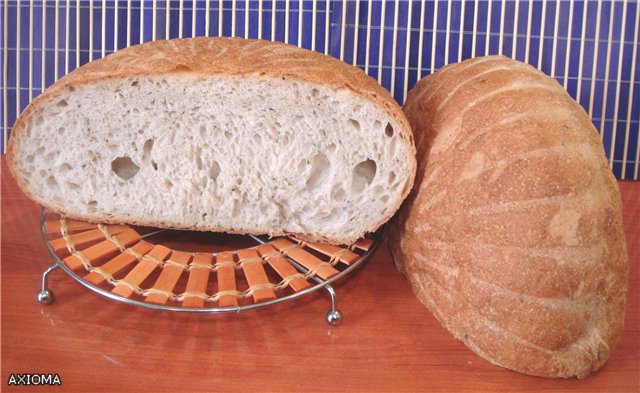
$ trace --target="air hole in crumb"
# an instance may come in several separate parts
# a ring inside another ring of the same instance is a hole
[[[337,184],[332,188],[331,193],[331,199],[335,201],[340,202],[344,201],[346,198],[346,192],[341,184]]]
[[[209,173],[208,174],[211,179],[215,182],[219,175],[221,170],[219,163],[217,161],[213,161],[209,169]]]
[[[65,100],[61,100],[56,103],[57,108],[58,107],[64,107],[68,106],[68,102]]]
[[[377,166],[375,161],[369,159],[365,161],[361,162],[354,167],[352,175],[352,179],[351,190],[354,192],[362,192],[367,185],[371,184],[376,174]]]
[[[388,123],[385,129],[385,135],[389,137],[393,137],[394,134],[394,130],[391,124],[389,123]]]
[[[148,162],[152,150],[154,145],[154,139],[149,139],[144,142],[143,147],[142,162],[144,163]]]
[[[353,119],[349,119],[348,121],[351,126],[358,131],[360,130],[360,124],[357,120]]]
[[[63,135],[65,130],[65,128],[63,127],[59,127],[57,131],[59,135]]]
[[[384,195],[380,197],[380,201],[385,204],[387,204],[390,198],[388,195]]]
[[[224,137],[227,139],[231,139],[231,135],[232,136],[231,132],[227,131],[224,131]]]
[[[202,170],[203,166],[202,157],[202,150],[200,147],[196,147],[194,151],[195,163],[198,170]]]
[[[313,190],[319,187],[326,179],[329,175],[331,164],[326,155],[318,153],[311,158],[310,162],[311,166],[308,178],[306,184],[309,189]]]
[[[204,139],[206,134],[206,129],[204,125],[200,125],[199,128],[199,135],[201,139]]]
[[[262,137],[261,135],[256,133],[257,134],[253,134],[252,138],[254,143],[257,145],[261,144],[262,142]]]
[[[93,200],[90,200],[85,202],[85,205],[86,203],[88,209],[90,212],[94,212],[96,209],[98,204],[97,201]]]
[[[66,186],[70,189],[76,191],[80,189],[80,185],[76,184],[78,183],[70,182],[66,182]]]
[[[394,171],[390,171],[388,175],[388,184],[393,184],[396,178],[396,173]]]
[[[58,187],[58,183],[54,177],[53,176],[49,176],[46,181],[47,186],[51,188],[56,188]]]
[[[123,156],[117,158],[111,162],[111,169],[117,176],[126,181],[134,177],[138,172],[140,168],[132,161],[130,157]]]
[[[166,188],[171,189],[173,187],[173,183],[169,180],[168,179],[164,181],[164,184]]]
[[[317,88],[313,88],[312,91],[312,97],[317,98],[319,94],[319,90]]]
[[[155,161],[151,160],[151,164],[154,170],[157,171],[158,169],[158,165]]]
[[[329,213],[324,216],[319,217],[315,220],[319,223],[325,224],[333,222],[338,218],[340,214],[340,210],[334,207],[329,212]]]
[[[60,165],[58,171],[62,174],[64,174],[68,172],[72,169],[72,166],[67,163],[64,163]]]
[[[34,157],[33,155],[29,155],[26,157],[26,161],[29,163],[33,163],[34,161]]]
[[[131,86],[137,86],[139,85],[139,81],[137,80],[135,80],[131,82]]]

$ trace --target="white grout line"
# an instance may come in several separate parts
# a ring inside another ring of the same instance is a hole
[[[543,0],[542,7],[541,19],[540,28],[540,35],[538,55],[538,59],[537,68],[542,71],[542,65],[543,53],[545,37],[545,22],[546,16],[547,0]]]
[[[223,34],[223,0],[219,0],[218,5],[218,37],[221,37]]]
[[[303,0],[299,0],[298,3],[298,26],[297,35],[298,47],[302,47],[303,29],[303,22],[304,4]]]
[[[352,63],[354,66],[357,64],[358,56],[358,42],[360,26],[359,24],[360,16],[360,0],[356,0],[355,13],[355,22],[353,52],[353,56]]]
[[[144,6],[141,6],[140,15],[140,33],[139,42],[140,44],[144,43],[144,23],[145,17],[144,19],[145,10]]]
[[[191,37],[196,37],[196,28],[197,22],[196,24],[197,18],[197,5],[196,0],[192,0],[192,24]]]
[[[127,0],[127,24],[126,37],[127,35],[126,43],[126,47],[132,46],[131,45],[131,28],[132,24],[131,15],[131,0]]]
[[[471,58],[476,57],[477,34],[477,30],[478,12],[479,4],[478,0],[474,0],[474,7],[473,26],[472,39]]]
[[[55,53],[54,58],[54,81],[57,81],[59,77],[59,18],[59,0],[55,0],[54,25],[54,49]]]
[[[596,19],[595,44],[593,55],[592,66],[592,75],[590,88],[589,93],[589,107],[588,111],[589,117],[593,117],[593,109],[595,93],[595,86],[597,71],[597,64],[599,48],[599,43],[602,8],[602,0],[598,0]],[[605,74],[605,79],[607,77]]]
[[[517,59],[517,45],[519,29],[519,15],[520,11],[519,7],[520,3],[520,0],[516,0],[515,3],[514,19],[515,19],[514,23],[512,39],[512,45],[511,56],[513,59]]]
[[[41,65],[41,87],[40,94],[45,90],[46,86],[47,55],[46,54],[46,34],[47,30],[46,21],[46,0],[43,0],[42,14],[41,31],[42,29],[41,56],[42,60]],[[29,59],[31,63],[33,59]]]
[[[152,9],[152,40],[157,40],[157,0],[153,0]]]
[[[391,75],[391,79],[390,88],[391,94],[395,99],[395,89],[397,53],[397,42],[398,20],[399,8],[399,4],[396,0],[394,10],[394,26],[392,38],[392,54]]]
[[[80,1],[82,0],[77,0],[76,3],[76,30],[75,28],[76,34],[76,61],[75,68],[79,68],[81,60],[80,55],[81,51],[80,38],[80,25],[81,27],[80,20]]]
[[[262,0],[258,0],[258,39],[262,40],[262,9],[263,3],[262,5]]]
[[[504,44],[503,46],[504,40],[504,26],[506,9],[506,5],[505,1],[507,0],[502,0],[501,5],[501,12],[499,33],[499,54],[503,55],[504,53]]]
[[[584,61],[584,53],[586,30],[586,24],[588,7],[587,6],[588,2],[583,0],[583,6],[582,21],[581,32],[580,51],[578,65],[578,78],[576,95],[576,99],[579,104],[581,104],[581,94],[583,74],[584,68],[583,69]]]
[[[630,126],[633,107],[635,76],[636,64],[638,45],[638,31],[640,30],[637,25],[634,32],[634,37],[633,42],[635,43],[632,47],[632,54],[630,80],[627,111],[625,135],[625,140],[623,152],[622,179],[625,179],[626,169],[626,161],[628,158],[628,154],[629,136],[631,132]],[[638,181],[638,172],[640,157],[640,141],[636,141],[636,148],[635,165],[633,179]],[[635,21],[640,21],[640,4],[636,3],[636,12]]]
[[[33,28],[34,24],[34,0],[30,0],[29,5],[29,39],[28,43],[29,47],[29,58],[30,60],[28,66],[28,94],[29,102],[31,102],[33,98],[33,44],[34,32]],[[15,47],[18,51],[21,49],[19,44]],[[20,8],[18,5],[17,12],[20,13]],[[41,54],[44,55],[44,53]]]
[[[346,10],[347,0],[342,0],[341,24],[340,49],[340,52],[339,59],[344,62],[345,37],[346,35]]]
[[[3,148],[5,152],[7,149],[8,135],[9,131],[8,122],[8,91],[7,87],[8,81],[8,8],[9,0],[5,0],[3,11],[3,60],[3,106]]]
[[[104,57],[106,52],[106,0],[102,0],[102,4],[101,25],[101,57]]]
[[[605,70],[604,77],[606,80],[604,84],[604,90],[602,95],[601,118],[599,129],[601,142],[603,141],[604,137],[604,119],[606,115],[608,101],[609,73],[610,67],[611,47],[611,43],[613,32],[613,26],[615,25],[613,17],[614,17],[614,9],[615,4],[613,2],[611,5],[609,19],[609,27],[607,47],[605,65]]]
[[[490,45],[491,27],[492,11],[492,7],[493,1],[489,0],[488,5],[488,6],[486,29],[485,54],[484,52],[485,56],[490,54]]]
[[[165,39],[167,40],[171,38],[170,35],[170,24],[171,20],[170,9],[170,0],[166,0],[165,3]]]
[[[420,24],[419,33],[418,50],[418,54],[417,73],[416,82],[422,78],[422,61],[423,51],[422,51],[424,39],[424,28],[425,0],[421,0],[420,11]]]
[[[408,6],[407,29],[406,35],[405,46],[404,78],[403,93],[402,104],[406,101],[408,90],[408,84],[410,63],[411,29],[412,13],[413,3],[409,1]]]
[[[93,28],[94,22],[93,13],[93,0],[89,0],[89,53],[89,61],[90,63],[93,59]]]
[[[235,37],[236,35],[236,21],[237,23],[236,16],[237,9],[236,5],[236,1],[232,1],[231,18],[231,37]]]
[[[271,41],[275,41],[276,33],[276,10],[277,12],[276,5],[276,1],[272,1],[272,7],[271,12],[272,10],[271,17],[271,33],[270,37]],[[313,17],[315,21],[315,14]],[[316,0],[314,0],[315,3]],[[315,38],[315,33],[314,36]],[[315,22],[314,23],[315,26]]]
[[[15,86],[17,90],[20,86],[21,78],[20,79],[21,63],[21,35],[17,33],[16,38],[16,49],[17,47],[16,56],[16,66],[15,71],[16,73]],[[21,109],[20,104],[21,100],[20,93],[19,89],[16,93],[16,116],[20,115]],[[19,8],[16,14],[16,31],[22,31],[21,26],[21,13]],[[6,139],[4,142],[4,146],[6,146]]]
[[[621,83],[623,58],[624,50],[624,45],[620,43],[618,55],[618,66],[616,76],[616,86],[614,104],[612,138],[609,152],[610,162],[610,167],[613,168],[614,151],[616,146],[617,132],[617,127],[619,111],[620,85]],[[624,35],[626,28],[626,22],[628,3],[622,3],[623,10],[622,13],[622,21],[620,33],[621,41],[624,39]],[[632,68],[632,72],[636,71]]]
[[[184,12],[184,0],[179,0],[179,6],[178,13],[179,11],[178,20],[178,38],[183,38],[183,32]],[[170,7],[170,2],[169,5]]]
[[[430,73],[434,73],[435,71],[436,45],[437,43],[437,29],[438,13],[438,9],[439,1],[434,2],[433,26],[432,35],[431,58]]]
[[[250,37],[249,30],[250,26],[249,25],[249,0],[245,0],[244,25],[244,38],[246,39]],[[259,18],[260,18],[259,22],[261,25],[261,11],[259,11]],[[261,29],[259,29],[259,38],[261,38]]]
[[[449,48],[450,44],[451,26],[451,12],[452,0],[447,1],[447,16],[445,36],[445,40],[444,61],[444,65],[450,64],[449,63]]]
[[[211,15],[210,8],[210,0],[206,0],[205,11],[205,33],[204,35],[208,37],[210,36],[210,19]]]
[[[465,7],[466,1],[462,1],[461,4],[461,14],[460,25],[458,45],[458,51],[457,62],[461,62],[462,60],[463,49],[464,39],[464,28],[466,16],[466,11]]]
[[[532,36],[531,35],[533,9],[532,3],[528,1],[527,4],[527,13],[528,17],[527,22],[527,36],[525,50],[525,62],[528,63],[530,62],[530,48],[531,40]]]
[[[314,51],[316,50],[316,37],[317,25],[316,27],[317,21],[317,0],[313,0],[312,7],[312,31],[311,38],[311,50]],[[275,19],[275,10],[273,14],[274,16]],[[275,1],[273,1],[273,4],[275,4]]]
[[[114,11],[114,22],[113,26],[114,30],[114,35],[113,50],[114,52],[118,49],[118,21],[119,15],[118,17],[119,11],[118,13],[119,9],[116,5],[116,9]],[[130,25],[129,21],[127,21],[127,25]]]
[[[365,65],[364,70],[366,74],[369,74],[370,60],[370,47],[372,28],[371,30],[372,15],[372,11],[373,5],[370,1],[367,4],[367,30],[365,54]]]
[[[554,31],[552,43],[552,54],[551,69],[550,76],[554,78],[556,77],[557,50],[558,35],[559,21],[560,9],[561,3],[556,1],[555,13],[554,18],[555,16],[554,27]]]
[[[571,40],[573,33],[573,24],[574,4],[574,0],[570,0],[569,11],[569,20],[567,34],[567,45],[565,53],[565,60],[564,79],[563,88],[567,89],[569,79],[568,77],[569,73],[569,69],[571,50],[571,44],[572,40]]]
[[[285,5],[285,35],[284,39],[285,43],[289,44],[289,34],[290,14],[290,0],[286,0]]]
[[[383,62],[384,43],[385,23],[386,4],[386,0],[382,0],[382,6],[380,20],[380,32],[379,45],[378,68],[378,75],[377,79],[380,84],[382,80]]]
[[[65,17],[65,75],[69,73],[69,58],[70,50],[69,46],[70,40],[69,34],[70,30],[70,4],[71,0],[66,0]]]
[[[325,27],[324,48],[324,54],[328,54],[329,52],[329,44],[330,46],[329,39],[330,17],[330,2],[327,0],[325,3]]]

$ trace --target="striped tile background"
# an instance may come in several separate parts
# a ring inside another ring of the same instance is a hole
[[[476,0],[457,1],[271,0],[220,1],[190,0],[63,0],[29,1],[1,0],[2,113],[3,137],[1,147],[3,153],[15,118],[30,101],[56,80],[78,66],[127,46],[157,39],[198,36],[237,36],[282,41],[328,54],[360,67],[389,89],[400,104],[417,80],[449,63],[475,56],[500,53],[530,63],[556,78],[590,115],[602,138],[605,152],[616,176],[623,179],[638,179],[640,158],[639,139],[640,100],[638,48],[640,21],[640,8],[637,1],[517,0],[486,1]]]

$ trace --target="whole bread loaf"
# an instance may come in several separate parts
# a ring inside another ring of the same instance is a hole
[[[416,296],[454,336],[475,352],[495,364],[530,375],[550,377],[585,377],[605,364],[623,327],[627,286],[628,260],[621,216],[621,203],[617,184],[607,164],[597,132],[582,108],[552,79],[529,65],[498,56],[478,58],[451,65],[421,80],[409,94],[404,109],[413,128],[417,146],[418,168],[415,186],[390,228],[390,245],[397,268],[406,275]]]
[[[153,42],[125,49],[74,70],[33,101],[16,121],[8,146],[9,168],[26,194],[49,209],[83,220],[238,233],[294,234],[304,239],[349,244],[366,233],[375,230],[394,214],[412,186],[416,165],[412,135],[407,119],[390,94],[359,69],[322,54],[280,43],[234,38],[195,38]]]

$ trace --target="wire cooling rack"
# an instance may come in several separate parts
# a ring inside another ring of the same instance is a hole
[[[342,322],[342,313],[336,308],[336,293],[331,284],[347,275],[366,261],[378,246],[382,229],[367,238],[361,239],[349,246],[337,246],[303,241],[294,237],[265,238],[251,235],[243,236],[117,225],[93,224],[69,219],[42,209],[41,232],[44,243],[55,263],[44,271],[38,299],[43,305],[54,302],[54,294],[48,286],[48,275],[58,268],[89,289],[109,298],[129,304],[159,310],[218,313],[243,311],[291,300],[324,288],[330,294],[331,306],[326,315],[327,322],[335,326]]]

